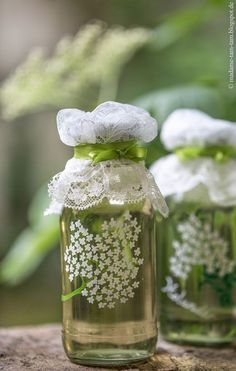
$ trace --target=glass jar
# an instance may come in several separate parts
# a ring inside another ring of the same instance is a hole
[[[155,352],[157,339],[156,298],[156,262],[155,221],[154,213],[151,202],[147,199],[138,203],[129,204],[119,203],[110,199],[106,199],[99,205],[80,211],[70,208],[64,208],[60,221],[61,231],[61,246],[63,305],[63,341],[65,350],[68,356],[73,362],[90,365],[116,365],[139,361],[147,358]]]
[[[186,343],[200,345],[218,345],[230,343],[236,339],[236,224],[236,207],[221,207],[216,205],[197,202],[176,202],[169,198],[168,203],[170,210],[169,219],[162,222],[158,230],[159,251],[158,260],[160,302],[160,322],[162,335],[167,340],[179,343]]]
[[[64,144],[74,147],[74,157],[68,160],[64,170],[54,176],[49,185],[49,194],[51,201],[46,213],[60,213],[61,240],[63,323],[63,339],[65,350],[70,360],[80,364],[97,365],[114,365],[127,364],[148,358],[155,352],[157,337],[156,260],[155,225],[156,211],[163,217],[168,217],[168,208],[151,173],[145,168],[146,148],[141,144],[151,142],[157,135],[157,122],[143,109],[130,105],[113,102],[104,102],[89,113],[76,109],[62,109],[57,116],[57,124],[60,137]]]

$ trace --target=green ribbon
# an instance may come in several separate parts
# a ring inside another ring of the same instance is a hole
[[[85,159],[92,160],[93,164],[96,164],[100,162],[115,159],[128,159],[137,162],[145,160],[147,153],[147,149],[143,147],[139,146],[136,140],[130,140],[132,141],[116,142],[104,144],[82,144],[74,147],[74,157],[80,159]]]
[[[220,163],[227,161],[231,158],[236,158],[236,148],[235,148],[231,146],[226,145],[222,146],[210,146],[206,147],[196,146],[182,147],[178,148],[174,151],[179,158],[183,161],[187,161],[196,159],[200,157],[209,157]]]

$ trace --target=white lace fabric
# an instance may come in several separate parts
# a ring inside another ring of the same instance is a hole
[[[57,125],[59,134],[62,142],[70,146],[75,146],[79,144],[90,143],[110,143],[118,141],[126,141],[136,139],[144,142],[148,142],[154,139],[157,135],[157,121],[149,115],[149,113],[142,109],[132,105],[115,102],[106,102],[99,105],[96,109],[91,112],[85,112],[78,109],[64,109],[59,111],[57,117]]]
[[[63,207],[67,207],[79,210],[83,210],[101,203],[106,199],[115,204],[130,203],[139,202],[147,198],[151,201],[154,209],[159,211],[165,218],[168,214],[168,209],[164,199],[159,190],[152,175],[145,167],[143,162],[138,163],[127,159],[102,161],[94,165],[91,160],[86,160],[73,158],[68,161],[64,170],[60,173],[54,176],[49,185],[49,195],[51,199],[51,203],[45,213],[48,214],[57,213],[61,213]],[[93,112],[85,112],[75,109],[69,109],[63,110],[58,113],[58,130],[62,141],[66,144],[72,146],[87,143],[111,143],[117,141],[125,141],[134,139],[148,142],[155,138],[157,134],[157,123],[147,112],[134,106],[112,102],[106,102],[97,107]]]
[[[201,158],[189,161],[181,161],[176,155],[172,154],[165,157],[157,161],[150,169],[164,197],[174,196],[176,200],[200,201],[208,204],[213,203],[224,207],[236,205],[236,160],[231,159],[224,163],[218,163],[214,160],[209,158]]]
[[[205,157],[200,157],[194,160],[181,161],[176,154],[171,154],[155,162],[152,166],[150,170],[159,186],[164,197],[172,196],[178,201],[185,200],[206,203],[211,203],[225,207],[236,206],[236,159],[230,159],[222,163],[220,163],[211,158]],[[161,138],[167,149],[171,149],[194,145],[200,145],[206,147],[210,145],[230,145],[236,147],[236,125],[233,123],[214,119],[199,111],[193,110],[182,109],[174,112],[169,116],[163,126]]]
[[[163,143],[168,150],[172,150],[180,147],[193,146],[201,146],[205,147],[215,145],[228,145],[236,147],[236,127],[235,123],[223,120],[215,119],[200,111],[191,109],[178,109],[169,116],[163,125],[161,135],[161,139]]]
[[[168,210],[165,201],[158,188],[152,175],[145,167],[143,163],[136,163],[130,160],[113,160],[101,162],[93,166],[90,160],[82,160],[73,158],[67,162],[65,170],[54,177],[49,185],[49,194],[52,201],[49,207],[46,211],[46,214],[57,213],[61,213],[63,206],[79,210],[83,210],[93,206],[97,205],[107,198],[114,204],[127,203],[134,203],[149,198],[154,208],[160,212],[163,216],[167,216]]]

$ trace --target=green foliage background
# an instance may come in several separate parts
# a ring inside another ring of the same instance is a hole
[[[81,28],[74,37],[66,37],[58,43],[53,54],[46,58],[41,50],[33,51],[24,63],[2,83],[0,90],[1,113],[8,126],[14,120],[17,126],[28,121],[36,114],[41,115],[45,112],[52,112],[52,118],[59,108],[73,106],[86,110],[94,108],[97,104],[107,100],[116,100],[135,104],[146,109],[157,119],[160,126],[171,112],[179,107],[197,108],[215,117],[236,121],[235,89],[229,90],[227,86],[227,44],[227,5],[225,1],[208,0],[195,2],[184,1],[173,10],[163,5],[165,16],[160,17],[151,10],[155,2],[150,0],[150,9],[145,2],[122,2],[110,1],[110,22],[115,23],[114,9],[120,10],[118,18],[123,20],[123,26],[110,26],[100,21],[92,22]],[[13,295],[17,294],[18,287],[23,296],[21,300],[28,300],[21,288],[36,274],[43,274],[42,262],[52,249],[58,245],[59,234],[57,217],[44,217],[43,212],[48,202],[46,186],[41,185],[32,200],[28,213],[28,225],[15,239],[9,250],[5,253],[0,265],[0,282],[3,288],[3,293],[10,290]],[[165,150],[158,139],[149,145],[148,165],[164,154]],[[58,319],[58,313],[54,315],[46,311],[43,316],[34,315],[29,322],[37,322]],[[149,14],[147,25],[132,26],[145,13]],[[13,323],[27,323],[28,319],[21,316]],[[16,199],[22,183],[18,180],[15,188]],[[51,292],[59,289],[59,285],[52,285]],[[47,125],[55,125],[53,118]],[[45,273],[50,281],[50,271]],[[10,305],[14,305],[14,300],[9,300]],[[33,121],[27,125],[37,125]],[[32,297],[33,287],[30,292]]]

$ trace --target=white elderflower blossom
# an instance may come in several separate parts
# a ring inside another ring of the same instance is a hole
[[[138,245],[139,235],[141,232],[141,228],[138,224],[137,218],[132,216],[127,210],[117,221],[112,218],[108,221],[104,221],[101,227],[102,230],[101,235],[93,235],[82,225],[81,221],[71,222],[70,227],[71,232],[70,241],[70,246],[65,248],[64,259],[66,265],[65,269],[71,282],[79,278],[85,283],[85,287],[81,291],[82,296],[86,298],[90,304],[97,303],[99,308],[103,308],[107,307],[111,309],[115,307],[115,302],[126,303],[129,299],[134,297],[134,290],[140,286],[137,278],[140,266],[143,265],[144,260],[141,256],[141,250]]]
[[[172,301],[184,308],[194,313],[203,318],[208,319],[212,318],[212,314],[207,307],[198,307],[195,303],[191,302],[186,299],[186,291],[184,291],[178,292],[179,286],[178,284],[173,281],[172,277],[168,276],[166,279],[166,285],[161,291],[167,294],[168,298]]]
[[[188,220],[178,225],[177,230],[180,236],[181,241],[174,240],[173,243],[174,255],[170,259],[170,270],[175,277],[186,279],[191,271],[193,265],[204,265],[208,274],[215,273],[220,277],[222,277],[227,274],[232,273],[235,267],[235,263],[228,258],[228,245],[226,241],[222,239],[218,231],[211,231],[211,225],[207,222],[202,222],[197,218],[195,214],[191,214]]]
[[[204,266],[206,274],[216,274],[217,279],[221,279],[227,274],[231,274],[235,268],[235,262],[229,259],[228,256],[229,247],[227,241],[224,241],[217,230],[213,231],[210,223],[199,220],[195,214],[191,214],[187,220],[177,225],[177,230],[179,234],[179,240],[174,240],[172,244],[174,255],[170,257],[169,261],[170,267],[170,271],[175,278],[186,280],[191,272],[194,265],[195,266],[200,265]],[[197,314],[202,317],[207,318],[211,318],[211,313],[202,307],[198,307],[195,303],[189,302],[186,298],[186,292],[180,290],[179,284],[174,282],[173,278],[169,276],[166,279],[166,286],[162,288],[162,292],[166,293],[170,300],[183,307]]]
[[[76,36],[63,38],[58,44],[52,56],[47,59],[42,49],[33,51],[22,65],[18,67],[14,74],[5,81],[0,92],[0,97],[3,114],[6,119],[13,119],[26,114],[40,111],[46,107],[54,108],[70,106],[83,106],[92,101],[106,101],[108,97],[115,99],[116,92],[120,74],[125,64],[131,59],[135,52],[147,43],[152,36],[152,32],[147,29],[141,28],[126,29],[116,26],[109,28],[102,22],[94,22],[81,28]]]

